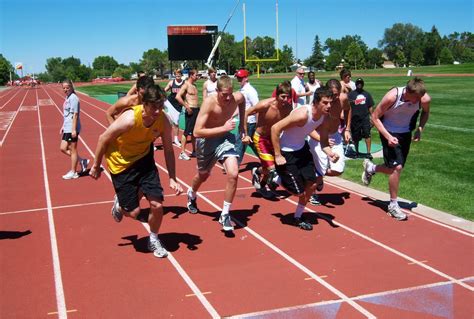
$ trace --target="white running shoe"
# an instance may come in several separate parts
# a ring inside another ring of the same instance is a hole
[[[367,186],[370,184],[372,177],[374,174],[375,173],[370,173],[368,172],[368,168],[369,164],[374,164],[368,159],[364,159],[363,164],[364,170],[361,177],[362,181],[365,186]]]
[[[63,174],[62,178],[66,180],[72,179],[76,179],[80,176],[76,173],[78,172],[72,171],[67,172],[64,176]]]
[[[232,231],[234,230],[234,226],[232,224],[230,214],[222,215],[222,213],[219,219],[219,222],[222,226],[224,231]]]
[[[178,159],[183,160],[190,160],[190,158],[186,153],[182,152],[181,152],[178,157]]]
[[[389,204],[387,212],[387,214],[391,216],[399,221],[405,220],[407,219],[407,215],[401,211],[400,206],[399,208],[398,204]]]
[[[159,239],[155,240],[151,240],[151,238],[149,238],[148,247],[149,251],[151,251],[153,252],[155,257],[162,258],[167,257],[168,253],[168,252],[163,246],[160,240]]]

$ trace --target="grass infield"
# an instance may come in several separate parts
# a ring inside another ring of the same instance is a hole
[[[400,181],[399,196],[417,203],[435,208],[469,220],[474,220],[474,202],[472,198],[474,191],[474,173],[472,169],[472,152],[474,152],[474,76],[457,76],[462,75],[474,74],[474,64],[413,68],[413,74],[418,75],[424,80],[429,94],[432,98],[430,117],[420,142],[412,144],[408,160]],[[391,87],[404,86],[409,79],[406,75],[408,69],[399,69],[387,70],[375,70],[353,71],[353,81],[358,77],[364,77],[365,88],[373,97],[376,104]],[[270,97],[272,91],[279,82],[293,77],[292,73],[266,75],[258,78],[254,75],[250,77],[251,84],[257,89],[260,99]],[[131,84],[112,84],[114,85],[82,86],[76,89],[90,95],[115,94],[119,91],[127,91]],[[362,160],[347,160],[346,169],[342,177],[361,184],[360,178],[362,171]],[[388,177],[382,174],[374,175],[370,187],[386,192],[388,201]],[[331,72],[316,73],[316,77],[324,82],[330,78],[338,78],[338,74]],[[372,142],[381,143],[377,130],[372,129]],[[201,91],[203,80],[197,82],[198,91]],[[375,164],[383,163],[383,159],[374,159]],[[236,80],[234,85],[235,91],[239,88]],[[159,84],[164,87],[166,81]]]

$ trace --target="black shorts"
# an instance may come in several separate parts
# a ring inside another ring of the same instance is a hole
[[[304,193],[307,182],[316,183],[316,172],[312,156],[307,142],[306,141],[303,148],[297,151],[289,152],[282,151],[281,154],[286,160],[286,164],[281,166],[277,165],[276,169],[281,179],[282,185],[288,192],[298,196]]]
[[[161,185],[157,169],[154,162],[153,152],[149,152],[146,156],[140,159],[123,172],[116,174],[111,174],[113,185],[120,205],[125,211],[130,212],[139,206],[138,190],[141,190],[148,200],[154,199],[162,202],[164,198],[163,195],[163,189]]]
[[[370,138],[371,136],[370,132],[371,130],[370,120],[368,117],[367,119],[363,119],[357,120],[351,123],[351,133],[352,139],[355,143],[359,141],[363,138]]]
[[[69,142],[77,142],[78,140],[78,139],[79,133],[78,135],[77,133],[75,138],[72,137],[72,133],[63,133],[62,140]]]
[[[189,113],[185,112],[185,129],[183,134],[186,136],[194,135],[193,134],[193,132],[196,120],[199,112],[199,108],[191,108],[192,112],[192,114],[187,114]]]
[[[401,133],[393,133],[389,132],[390,134],[398,139],[399,144],[394,147],[390,147],[387,140],[381,133],[380,135],[381,141],[383,148],[384,164],[388,167],[392,168],[400,164],[404,166],[409,153],[411,142],[412,137],[411,132]]]

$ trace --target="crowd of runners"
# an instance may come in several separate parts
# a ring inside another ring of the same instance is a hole
[[[418,141],[429,117],[430,97],[421,78],[411,78],[405,86],[390,89],[375,108],[371,94],[364,90],[364,80],[360,77],[353,83],[350,70],[341,70],[340,79],[331,79],[324,83],[316,79],[314,72],[309,72],[307,83],[303,68],[297,69],[293,80],[279,83],[270,97],[260,99],[257,90],[250,84],[248,71],[242,68],[235,75],[241,89],[234,93],[232,77],[226,76],[217,77],[215,69],[209,68],[209,78],[203,84],[201,102],[196,84],[198,77],[197,70],[190,70],[187,81],[182,80],[181,70],[176,70],[175,77],[163,88],[156,84],[151,77],[143,74],[131,90],[107,110],[107,119],[110,125],[99,137],[89,175],[96,179],[101,176],[103,157],[106,161],[116,193],[112,210],[114,220],[120,222],[124,216],[137,219],[140,213],[140,199],[145,197],[150,207],[148,222],[150,226],[149,249],[158,257],[167,257],[167,252],[159,240],[158,235],[163,216],[163,190],[154,160],[155,140],[160,138],[172,190],[177,196],[184,191],[176,179],[175,158],[173,144],[181,150],[177,158],[184,161],[196,160],[197,168],[190,187],[186,192],[186,205],[190,214],[199,213],[197,195],[200,187],[210,176],[211,171],[217,162],[222,164],[226,182],[222,210],[218,221],[226,233],[234,230],[230,209],[237,189],[239,170],[247,145],[258,155],[260,163],[252,168],[252,184],[263,198],[275,200],[282,189],[299,198],[293,217],[293,225],[303,230],[312,230],[313,225],[302,217],[307,204],[319,205],[318,193],[324,188],[324,176],[337,176],[343,173],[345,166],[344,144],[355,143],[357,156],[363,157],[362,183],[368,186],[376,173],[388,174],[390,201],[386,212],[397,220],[404,220],[408,218],[398,205],[398,192],[400,177],[407,158],[412,140]],[[64,124],[62,128],[61,151],[71,158],[71,169],[62,178],[73,179],[87,172],[89,160],[81,158],[77,152],[77,141],[81,129],[79,100],[70,81],[64,81],[63,87],[66,97],[64,104]],[[372,125],[380,132],[384,164],[376,165],[372,162],[370,132]],[[184,116],[185,128],[179,139],[179,116]],[[365,154],[359,153],[359,143],[364,138],[368,149]],[[192,152],[187,152],[186,143],[191,143]]]

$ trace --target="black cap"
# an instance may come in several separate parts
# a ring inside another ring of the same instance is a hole
[[[356,85],[359,83],[363,85],[364,84],[364,80],[361,78],[357,78],[357,80],[355,82]]]

